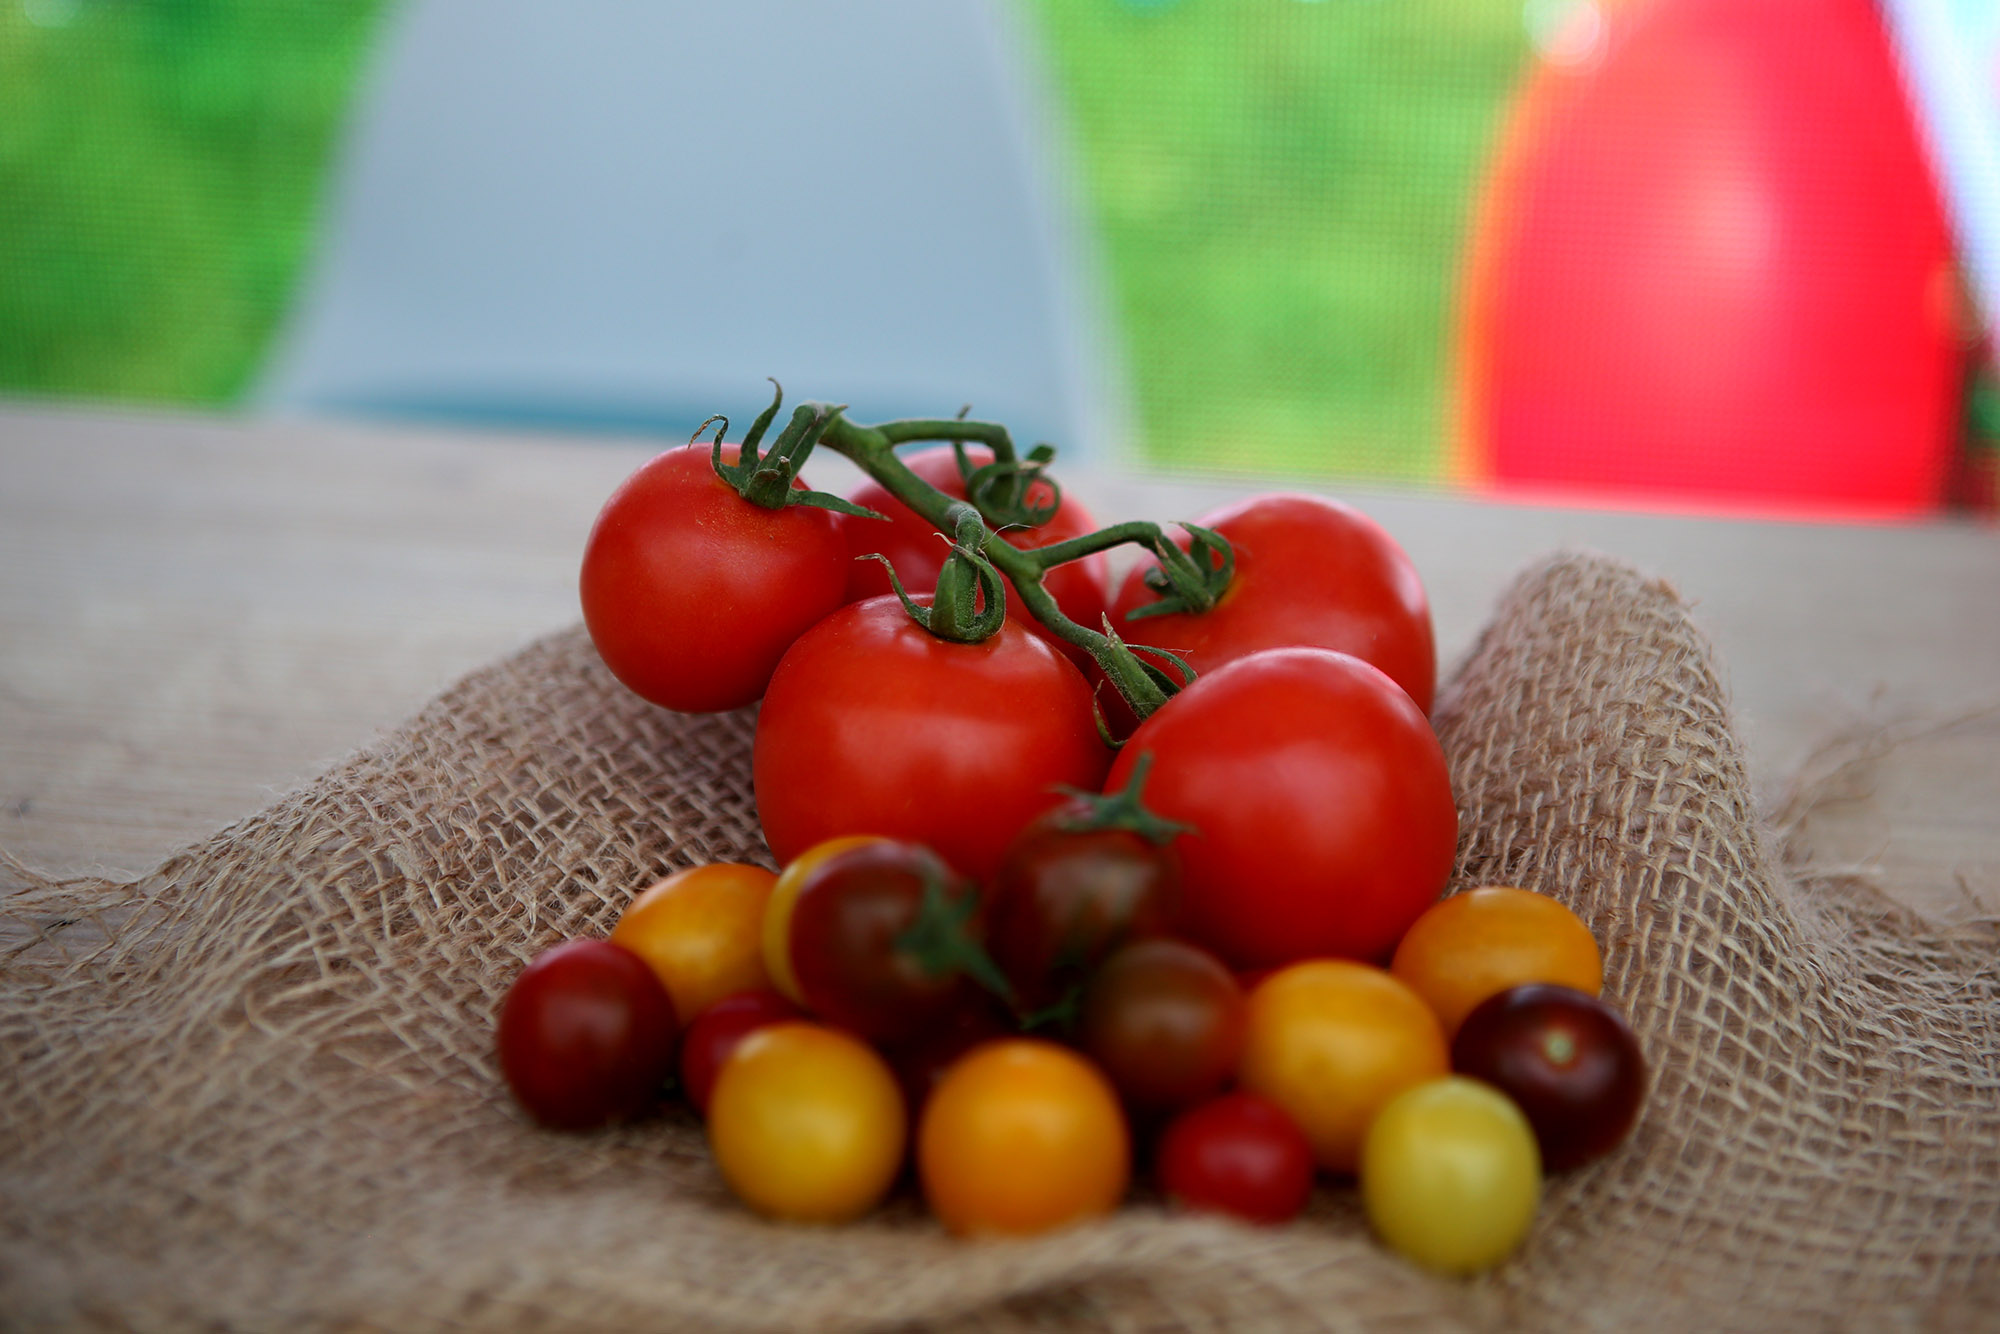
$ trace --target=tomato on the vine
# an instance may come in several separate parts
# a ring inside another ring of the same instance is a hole
[[[1172,1200],[1189,1209],[1227,1214],[1256,1223],[1281,1223],[1297,1216],[1308,1202],[1316,1171],[1311,1146],[1295,1121],[1278,1104],[1256,1094],[1236,1090],[1182,1111],[1163,1131],[1156,1150],[1156,1173],[1161,1187]]]
[[[664,452],[640,467],[608,498],[587,539],[579,581],[584,621],[601,658],[622,683],[650,702],[681,711],[704,712],[740,708],[761,696],[781,656],[797,637],[843,602],[848,560],[846,545],[831,511],[802,504],[769,510],[747,500],[716,474],[706,445],[689,445]],[[737,446],[724,446],[725,461],[737,458]]]
[[[1560,1171],[1602,1156],[1625,1138],[1638,1117],[1647,1069],[1635,1035],[1618,1012],[1593,995],[1554,984],[1524,984],[1495,994],[1469,1013],[1451,1046],[1453,1069],[1499,1087],[1520,1106],[1533,1128],[1547,1169]]]
[[[1245,1001],[1233,975],[1211,955],[1179,939],[1155,938],[1130,942],[1100,962],[1083,994],[1077,1028],[1077,1043],[1095,1060],[1134,1111],[1153,1113],[1176,1110],[1216,1094],[1233,1078],[1244,1045]]]
[[[575,939],[552,947],[535,956],[509,987],[498,1015],[497,1044],[502,1072],[518,1103],[542,1124],[559,1129],[586,1129],[636,1116],[650,1108],[672,1066],[677,1020],[670,996],[648,965],[631,951],[603,940]]]
[[[886,516],[887,521],[843,514],[840,523],[852,559],[845,594],[850,601],[891,593],[889,575],[879,561],[864,558],[872,553],[886,557],[910,593],[928,591],[936,582],[950,543],[931,523],[891,495],[881,484],[869,479],[847,495],[852,502]],[[1044,577],[1044,586],[1068,618],[1091,629],[1098,629],[1109,599],[1108,561],[1102,552],[1053,567]],[[1032,550],[1089,534],[1097,525],[1082,505],[1064,492],[1053,514],[1041,526],[1003,528],[999,535],[1016,548]],[[966,500],[966,486],[952,445],[940,445],[912,452],[900,459],[911,472],[952,500]],[[1006,591],[1009,616],[1027,629],[1055,641],[1024,607],[1010,586]],[[1045,480],[1028,487],[1028,501],[1044,507],[1055,492]],[[980,445],[965,446],[968,461],[976,468],[993,462],[992,450]],[[1059,643],[1065,654],[1079,652]]]
[[[1184,933],[1242,971],[1324,954],[1369,959],[1384,957],[1447,883],[1456,848],[1457,816],[1443,752],[1426,716],[1390,678],[1355,657],[1319,649],[1272,649],[1233,661],[1196,680],[1149,717],[1129,739],[1112,770],[1108,785],[1122,784],[1142,754],[1155,756],[1145,794],[1155,813],[1198,830],[1175,840],[1183,868]]]
[[[940,640],[915,622],[894,597],[847,604],[797,640],[775,673],[760,712],[753,749],[753,775],[759,815],[770,850],[782,862],[838,834],[879,834],[929,846],[963,873],[983,880],[991,875],[1009,841],[1029,820],[1061,800],[1058,786],[1096,789],[1111,758],[1095,727],[1090,688],[1072,663],[1040,639],[1008,621],[981,643]]]
[[[1185,660],[1199,675],[1262,649],[1293,646],[1318,647],[1352,654],[1384,671],[1427,713],[1432,701],[1436,669],[1434,637],[1427,595],[1412,562],[1397,542],[1372,519],[1342,502],[1314,495],[1277,492],[1248,498],[1212,512],[1197,523],[1226,537],[1234,554],[1234,574],[1216,605],[1200,613],[1179,612],[1133,618],[1131,614],[1158,601],[1160,595],[1144,582],[1158,559],[1146,556],[1127,573],[1114,598],[1111,617],[1121,636],[1134,643],[1163,647]]]

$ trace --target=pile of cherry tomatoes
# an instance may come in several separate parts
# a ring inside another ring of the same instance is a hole
[[[1602,965],[1589,929],[1553,898],[1499,886],[1442,899],[1458,825],[1443,756],[1427,718],[1435,662],[1424,592],[1399,547],[1362,514],[1317,496],[1257,496],[1167,536],[1149,524],[1102,532],[1051,487],[1036,523],[986,526],[943,500],[976,492],[997,451],[951,446],[895,457],[893,428],[856,428],[802,408],[781,444],[818,430],[878,479],[835,506],[753,504],[744,482],[773,403],[730,480],[735,450],[669,450],[614,493],[592,535],[582,571],[586,623],[613,673],[649,700],[680,710],[733,708],[761,698],[753,760],[759,816],[780,872],[726,862],[685,869],[637,895],[607,940],[568,941],[534,959],[511,988],[499,1015],[500,1064],[519,1103],[543,1124],[577,1130],[654,1111],[671,1083],[703,1119],[720,1173],[747,1206],[776,1219],[831,1222],[868,1213],[910,1168],[925,1203],[954,1233],[1036,1233],[1115,1210],[1140,1175],[1177,1203],[1266,1223],[1295,1217],[1321,1174],[1356,1178],[1376,1231],[1402,1253],[1441,1271],[1475,1271],[1509,1255],[1531,1224],[1544,1172],[1591,1160],[1619,1142],[1636,1118],[1645,1072],[1632,1032],[1597,996]],[[1102,568],[1106,534],[1149,548],[1114,594]],[[1193,568],[1215,576],[1211,593],[1182,606]],[[902,584],[934,579],[936,598],[908,597]],[[1139,689],[1126,654],[1167,690]]]

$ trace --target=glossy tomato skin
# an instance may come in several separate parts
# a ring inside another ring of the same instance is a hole
[[[717,1075],[730,1054],[752,1032],[775,1023],[804,1019],[804,1012],[786,996],[771,988],[758,988],[725,995],[697,1013],[682,1034],[678,1064],[683,1095],[705,1117]]]
[[[646,963],[632,952],[603,940],[579,939],[556,945],[536,956],[510,986],[499,1012],[497,1040],[502,1073],[517,1101],[538,1122],[555,1129],[582,1130],[638,1116],[650,1108],[672,1066],[677,1023],[670,996]]]
[[[607,500],[587,540],[579,579],[584,620],[598,652],[615,676],[641,697],[676,711],[705,712],[739,708],[761,696],[779,660],[795,638],[844,601],[848,551],[830,511],[805,505],[770,511],[745,500],[713,472],[710,447],[691,445],[664,452],[637,469]]]
[[[1549,984],[1525,984],[1496,994],[1468,1014],[1451,1045],[1453,1069],[1498,1087],[1519,1105],[1533,1128],[1546,1168],[1563,1171],[1606,1154],[1627,1136],[1638,1118],[1646,1081],[1646,1067],[1636,1037],[1618,1012],[1596,997],[1571,988]]]
[[[896,499],[878,483],[870,479],[848,494],[853,502],[887,516],[887,522],[843,515],[840,524],[851,556],[845,596],[851,601],[892,593],[892,586],[881,562],[863,558],[873,552],[887,557],[910,593],[929,593],[934,587],[949,545],[929,522]],[[1109,599],[1108,559],[1102,552],[1054,567],[1045,575],[1044,586],[1069,618],[1091,629],[1098,629]],[[1002,535],[1016,548],[1031,550],[1088,534],[1098,527],[1082,505],[1064,492],[1055,513],[1040,527],[1006,529]],[[901,458],[910,471],[953,500],[966,500],[966,487],[950,444],[915,451]],[[1028,630],[1046,633],[1010,587],[1007,592],[1008,615]],[[975,468],[992,462],[992,452],[984,446],[967,445],[966,453]],[[1030,490],[1030,498],[1045,505],[1052,489],[1045,482]],[[1081,653],[1063,644],[1064,653]]]
[[[938,970],[907,941],[920,916],[927,891],[939,893],[955,904],[973,899],[964,930],[975,942],[983,932],[976,905],[977,890],[927,848],[906,842],[877,840],[844,849],[824,859],[802,880],[791,912],[790,963],[806,1007],[825,1021],[879,1044],[902,1044],[951,1025],[962,1011],[977,1003],[980,992],[972,977],[953,964]]]
[[[1175,840],[1183,871],[1183,932],[1242,971],[1315,956],[1384,959],[1410,924],[1440,895],[1452,867],[1458,821],[1444,756],[1426,716],[1394,681],[1357,658],[1316,648],[1265,650],[1223,665],[1173,697],[1134,732],[1111,771],[1108,786],[1122,785],[1140,754],[1156,756],[1145,790],[1149,808],[1196,831]]]
[[[1180,863],[1173,850],[1127,828],[1079,829],[1065,827],[1080,814],[1067,804],[1036,818],[1012,842],[992,882],[989,898],[989,946],[1025,1013],[1053,1003],[1082,981],[1104,956],[1126,941],[1170,934],[1176,924],[1180,898]]]
[[[1252,1093],[1238,1091],[1221,1095],[1186,1110],[1168,1124],[1156,1149],[1156,1176],[1162,1189],[1180,1206],[1198,1211],[1224,1213],[1253,1223],[1276,1224],[1294,1219],[1308,1203],[1316,1171],[1312,1150],[1302,1130],[1276,1103]]]
[[[1294,646],[1318,647],[1349,653],[1379,668],[1404,689],[1425,713],[1432,703],[1436,669],[1434,635],[1427,595],[1414,566],[1399,544],[1372,518],[1341,502],[1311,494],[1275,493],[1248,498],[1212,512],[1196,522],[1228,538],[1236,560],[1232,582],[1214,607],[1200,614],[1178,613],[1129,620],[1133,612],[1159,600],[1142,579],[1158,562],[1149,556],[1134,567],[1120,584],[1112,608],[1113,623],[1129,642],[1162,647],[1184,658],[1200,674],[1261,649]]]
[[[1111,758],[1095,727],[1089,687],[1071,662],[1011,622],[978,645],[944,642],[922,629],[893,597],[848,604],[796,641],[774,676],[759,716],[753,751],[753,775],[760,820],[772,852],[782,863],[831,836],[878,834],[929,846],[960,872],[983,881],[992,875],[1009,841],[1027,822],[1062,799],[1056,786],[1096,789]]]
[[[1388,1100],[1369,1125],[1360,1158],[1360,1183],[1363,1206],[1378,1237],[1407,1258],[1438,1273],[1471,1274],[1490,1268],[1513,1254],[1528,1234],[1539,1206],[1543,1173],[1534,1137],[1520,1110],[1501,1092],[1478,1080],[1448,1074],[1410,1087]]]
[[[1129,943],[1102,960],[1083,994],[1076,1037],[1136,1114],[1173,1112],[1219,1093],[1234,1075],[1245,1043],[1245,1001],[1233,975],[1211,955],[1181,940],[1154,938]]]

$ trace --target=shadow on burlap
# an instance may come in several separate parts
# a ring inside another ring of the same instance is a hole
[[[683,719],[642,704],[614,685],[579,630],[551,637],[466,679],[383,743],[131,885],[45,881],[15,866],[1,920],[0,1319],[31,1327],[794,1329],[1132,1329],[1961,1328],[2000,1320],[2000,989],[1991,924],[1932,930],[1850,883],[1791,883],[1763,843],[1715,664],[1672,590],[1603,559],[1566,554],[1521,576],[1435,711],[1459,795],[1463,832],[1455,887],[1494,881],[1533,885],[1574,905],[1604,943],[1607,994],[1629,1014],[1655,1070],[1649,1103],[1633,1139],[1606,1161],[1550,1181],[1536,1229],[1516,1260],[1477,1281],[1440,1280],[1412,1269],[1370,1241],[1348,1185],[1325,1185],[1299,1223],[1267,1231],[1175,1215],[1142,1197],[1108,1221],[1029,1242],[965,1243],[944,1237],[905,1190],[865,1223],[831,1230],[766,1225],[731,1202],[687,1113],[597,1136],[557,1136],[528,1126],[505,1097],[490,1047],[494,1007],[520,965],[558,937],[606,932],[629,895],[667,870],[705,859],[763,859],[747,775],[750,714]]]

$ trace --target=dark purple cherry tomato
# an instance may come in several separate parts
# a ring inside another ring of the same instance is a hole
[[[1234,1073],[1243,1047],[1246,1019],[1245,1000],[1232,974],[1208,952],[1172,938],[1152,938],[1123,945],[1101,963],[1084,992],[1077,1029],[1078,1043],[1099,1065],[1135,1112],[1162,1112],[1184,1107],[1220,1092]]]
[[[1163,1190],[1178,1203],[1190,1209],[1223,1213],[1256,1223],[1278,1224],[1298,1216],[1308,1201],[1314,1177],[1314,1157],[1302,1129],[1275,1103],[1254,1093],[1233,1092],[1194,1106],[1172,1120],[1158,1141],[1155,1174]]]
[[[885,1053],[904,1094],[912,1126],[917,1125],[925,1101],[948,1069],[971,1049],[993,1039],[1013,1034],[1015,1030],[1005,1007],[996,998],[984,997],[958,1010],[949,1023],[923,1035],[910,1043],[890,1048]]]
[[[810,1012],[879,1046],[906,1044],[951,1025],[961,1010],[980,1002],[981,989],[967,970],[985,957],[972,949],[984,938],[977,888],[956,874],[935,852],[916,844],[880,838],[842,850],[815,865],[799,886],[790,917],[790,956],[801,996]]]
[[[498,1044],[501,1069],[517,1101],[538,1121],[552,1128],[582,1130],[637,1116],[648,1109],[672,1067],[677,1020],[670,997],[649,966],[631,951],[603,940],[589,939],[562,943],[537,955],[515,980],[503,1000],[498,1019]]]
[[[1468,1013],[1450,1048],[1453,1070],[1497,1086],[1521,1107],[1536,1134],[1546,1170],[1568,1169],[1603,1155],[1624,1139],[1637,1119],[1646,1079],[1644,1060],[1634,1034],[1619,1013],[1595,996],[1566,987],[1538,983],[1516,986],[1492,996]]]
[[[1169,847],[1128,828],[1077,828],[1087,816],[1085,807],[1072,801],[1030,822],[1012,842],[991,885],[989,948],[1014,989],[1017,1004],[1027,1013],[1054,1003],[1082,982],[1100,959],[1126,941],[1171,933],[1177,913],[1180,889],[1178,858]]]
[[[689,1102],[705,1117],[714,1083],[725,1060],[748,1034],[772,1023],[803,1018],[805,1012],[781,993],[767,987],[728,994],[703,1008],[687,1027],[681,1041],[679,1063],[682,1088]]]

